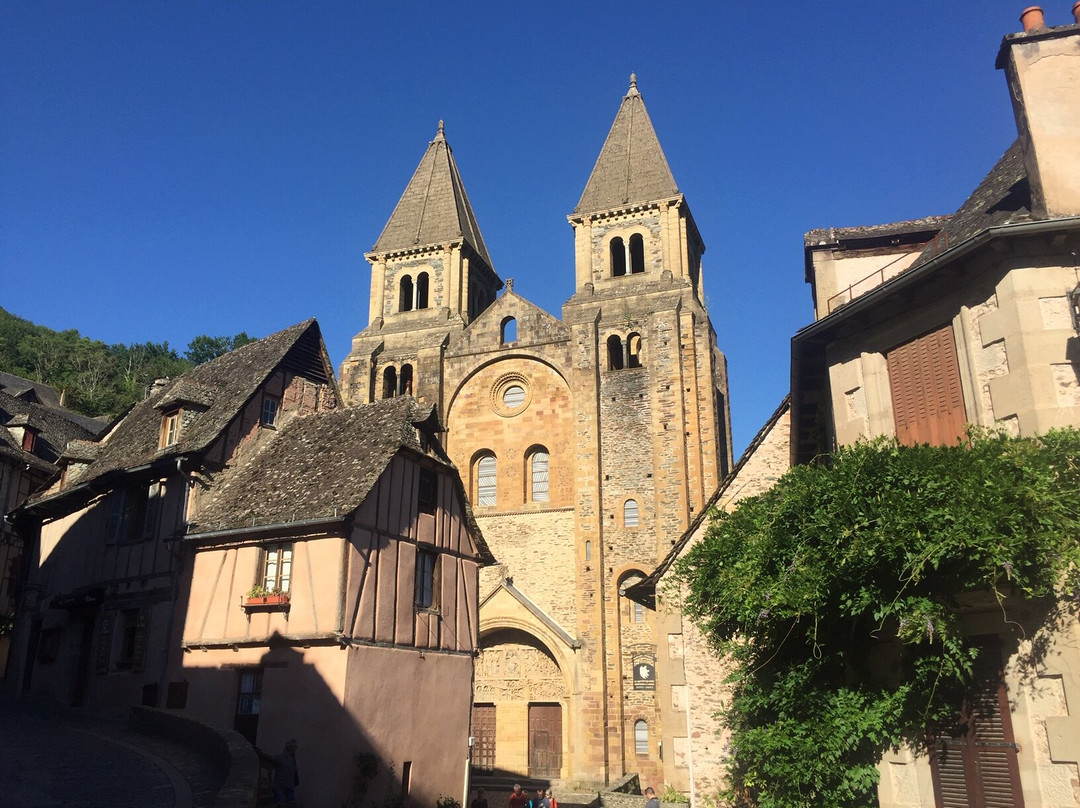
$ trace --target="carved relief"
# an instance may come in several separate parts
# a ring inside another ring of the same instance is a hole
[[[554,659],[542,649],[522,644],[502,644],[481,650],[476,666],[476,677],[474,689],[474,699],[478,701],[549,701],[563,699],[566,695],[566,689],[561,672]]]

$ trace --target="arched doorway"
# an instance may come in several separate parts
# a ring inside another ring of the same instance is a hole
[[[562,777],[565,740],[563,717],[568,695],[565,678],[553,653],[540,639],[525,631],[514,628],[501,628],[482,637],[475,675],[473,717],[471,733],[474,738],[473,769],[478,773],[495,773],[534,778],[556,779]]]

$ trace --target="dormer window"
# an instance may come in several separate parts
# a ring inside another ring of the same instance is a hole
[[[260,424],[265,427],[275,427],[278,412],[280,404],[280,399],[275,396],[265,395],[263,401]]]
[[[181,424],[181,410],[177,409],[165,413],[162,418],[160,441],[160,447],[163,449],[174,445],[178,442]]]
[[[29,427],[25,427],[22,438],[22,449],[28,453],[32,453],[36,445],[37,431]]]

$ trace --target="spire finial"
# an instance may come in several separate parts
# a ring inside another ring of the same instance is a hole
[[[630,87],[627,94],[629,96],[635,96],[640,94],[637,87],[637,80],[636,73],[630,73]]]
[[[445,140],[444,127],[445,127],[444,120],[440,119],[438,122],[438,129],[437,134],[435,140],[440,141]]]

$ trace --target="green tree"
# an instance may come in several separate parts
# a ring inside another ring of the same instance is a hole
[[[185,353],[185,358],[195,365],[199,365],[218,357],[245,344],[255,341],[255,338],[251,337],[244,331],[231,337],[225,336],[212,337],[207,335],[199,335],[190,342]]]
[[[715,513],[703,539],[676,565],[685,611],[734,666],[732,698],[722,717],[731,732],[730,787],[724,796],[737,804],[773,808],[876,805],[877,763],[885,749],[907,742],[919,749],[929,723],[951,718],[978,652],[960,628],[956,598],[965,593],[989,593],[998,599],[1004,620],[1018,601],[1076,595],[1080,582],[1080,431],[1066,430],[1031,439],[974,433],[966,447],[903,447],[885,439],[844,448],[822,464],[794,467],[769,492],[743,501],[732,513]]]

